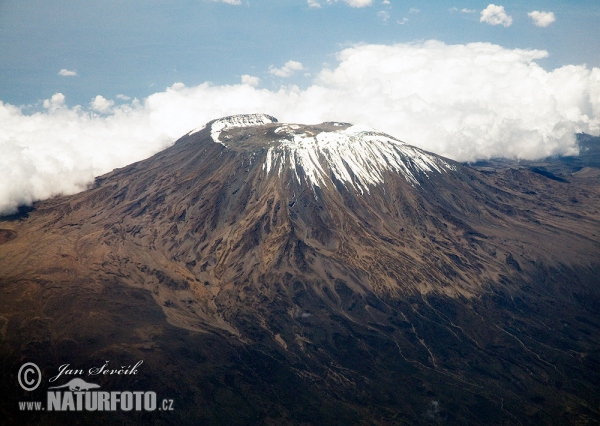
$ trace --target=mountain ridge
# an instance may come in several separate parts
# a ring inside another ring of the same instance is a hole
[[[149,370],[146,384],[175,393],[184,401],[180,419],[203,419],[214,425],[224,418],[238,424],[269,421],[282,424],[336,423],[336,416],[350,423],[383,424],[443,422],[454,424],[511,423],[596,418],[597,363],[600,295],[596,279],[600,252],[598,187],[586,181],[560,182],[530,171],[510,169],[492,175],[433,155],[374,131],[391,154],[384,158],[390,164],[404,162],[414,181],[398,167],[379,168],[381,182],[370,183],[346,162],[327,163],[325,147],[307,163],[290,155],[266,167],[271,147],[304,149],[319,143],[317,131],[362,143],[359,138],[373,136],[344,123],[287,126],[263,115],[259,120],[224,118],[246,127],[228,126],[216,120],[183,136],[171,147],[150,158],[103,175],[88,192],[39,202],[26,218],[0,221],[5,236],[0,244],[1,330],[0,354],[12,365],[24,357],[41,360],[48,352],[53,363],[72,355],[83,361],[121,352],[118,357],[143,357]],[[183,366],[199,369],[177,385],[159,373],[167,358],[176,377]],[[451,166],[427,173],[406,152]],[[298,402],[285,388],[289,380],[304,392]],[[242,401],[251,417],[234,412],[233,401]],[[317,172],[320,164],[323,182],[304,168]],[[100,319],[109,330],[96,330]],[[346,149],[339,158],[357,153]]]

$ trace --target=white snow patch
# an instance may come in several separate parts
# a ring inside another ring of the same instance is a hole
[[[214,142],[223,144],[219,139],[221,132],[229,128],[254,126],[273,123],[277,122],[277,119],[271,116],[264,114],[243,114],[241,115],[237,115],[226,117],[213,121],[211,125],[211,136]],[[197,128],[188,133],[189,136],[204,129],[206,125]]]
[[[293,170],[296,178],[300,183],[299,168],[303,171],[307,181],[313,185],[326,187],[333,184],[331,176],[362,193],[369,191],[369,187],[384,182],[384,171],[394,171],[401,174],[413,185],[419,185],[417,174],[428,176],[433,172],[441,173],[446,169],[453,169],[453,166],[436,156],[428,154],[417,148],[408,145],[390,136],[363,126],[352,126],[343,130],[315,134],[299,126],[283,125],[274,131],[283,136],[278,145],[273,146],[268,149],[263,169],[268,174],[275,170],[280,175],[286,166]]]
[[[274,130],[275,133],[279,134],[285,132],[287,132],[299,129],[300,127],[299,125],[291,124],[286,124]]]
[[[199,132],[205,128],[206,128],[206,124],[200,126],[195,128],[187,134],[189,136],[198,132]]]

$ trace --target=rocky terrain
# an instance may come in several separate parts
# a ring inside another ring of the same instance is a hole
[[[593,424],[600,421],[600,179],[597,138],[583,137],[581,157],[520,163],[496,160],[466,166],[415,148],[382,133],[344,123],[283,124],[264,114],[220,118],[188,133],[169,148],[148,159],[101,176],[87,192],[40,202],[0,221],[0,356],[3,417],[11,423],[128,422],[216,424]],[[17,410],[17,401],[44,400],[47,383],[31,393],[20,390],[16,375],[23,362],[36,362],[47,379],[63,364],[90,368],[108,361],[125,366],[144,360],[136,377],[103,377],[96,381],[108,390],[152,390],[174,401],[174,411],[143,413],[24,413]]]

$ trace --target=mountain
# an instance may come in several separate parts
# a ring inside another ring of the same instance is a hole
[[[86,192],[36,203],[33,208],[0,220],[0,313],[3,413],[10,422],[62,423],[70,413],[23,413],[16,410],[18,400],[45,400],[46,382],[37,391],[23,392],[17,385],[17,371],[24,362],[36,362],[45,378],[55,375],[59,366],[132,365],[143,359],[138,375],[97,378],[103,389],[151,390],[174,401],[174,412],[76,413],[81,421],[237,424],[584,424],[600,420],[600,284],[600,188],[595,166],[560,180],[529,167],[494,167],[493,163],[470,167],[405,144],[389,135],[348,123],[284,124],[266,114],[225,117],[193,130],[156,156],[103,175]]]

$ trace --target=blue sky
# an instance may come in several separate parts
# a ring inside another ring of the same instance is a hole
[[[56,195],[81,191],[97,176],[149,156],[171,145],[177,138],[212,119],[239,113],[266,113],[286,122],[314,123],[340,121],[369,126],[422,148],[462,162],[498,157],[531,159],[578,153],[576,133],[600,135],[600,3],[596,0],[557,1],[511,0],[494,3],[467,0],[419,2],[392,0],[53,0],[0,0],[0,214],[14,211],[18,206]]]
[[[506,48],[545,49],[550,57],[537,62],[547,70],[568,64],[600,65],[600,4],[596,1],[505,1],[500,3],[513,20],[509,27],[489,25],[480,21],[480,12],[490,3],[478,1],[449,1],[413,2],[389,0],[389,5],[377,0],[364,7],[351,7],[342,1],[331,3],[322,0],[321,8],[310,7],[306,0],[248,0],[238,5],[206,0],[98,0],[91,2],[76,0],[34,1],[2,0],[0,6],[0,100],[16,105],[33,104],[58,92],[64,93],[70,103],[85,104],[98,94],[110,99],[119,94],[143,98],[176,82],[194,85],[209,81],[219,84],[236,84],[242,74],[260,76],[264,87],[274,88],[283,82],[268,72],[269,66],[280,67],[288,60],[300,61],[307,70],[289,81],[306,86],[325,63],[335,62],[334,54],[343,47],[358,43],[390,44],[435,39],[449,44],[485,41],[498,44]],[[534,26],[527,13],[535,10],[554,12],[557,21],[545,28]],[[57,74],[62,69],[78,72],[76,77],[62,77]]]

